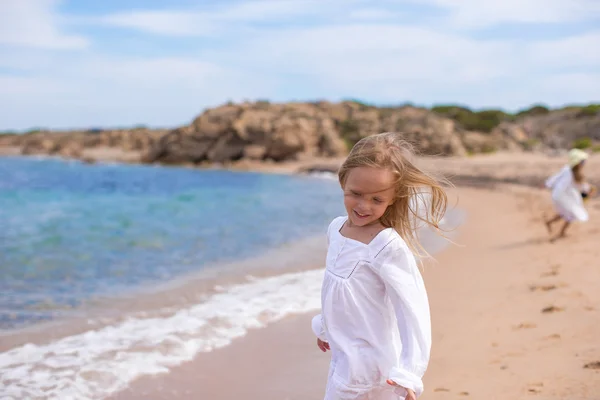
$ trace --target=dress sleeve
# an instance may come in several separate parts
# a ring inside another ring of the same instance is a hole
[[[561,170],[550,177],[545,181],[545,184],[546,188],[551,189],[552,189],[558,179],[563,172],[562,168]]]
[[[331,221],[327,229],[327,243],[328,247],[331,241],[331,235],[333,234],[334,230],[340,230],[345,220],[345,217],[339,216],[341,217],[337,217]]]
[[[570,186],[572,185],[573,180],[572,176],[572,172],[568,169],[564,169],[560,175],[556,179],[552,188],[552,198],[556,199],[559,196]]]
[[[321,313],[312,318],[311,324],[313,332],[320,340],[327,342],[326,336]],[[335,229],[339,229],[338,225],[343,219],[343,217],[337,217],[330,223],[327,229],[327,244],[329,245],[331,240],[330,236],[334,228]]]
[[[413,390],[418,397],[423,391],[423,385],[422,378],[427,368],[429,362],[431,345],[431,325],[429,303],[425,286],[414,256],[405,243],[399,245],[388,245],[389,249],[382,250],[375,259],[376,270],[385,284],[386,294],[393,306],[396,317],[401,344],[400,356],[395,365],[391,370],[388,377],[400,386]]]
[[[312,328],[313,332],[317,337],[318,338],[323,341],[326,342],[328,341],[326,337],[325,332],[322,321],[322,316],[323,315],[319,314],[312,318]]]

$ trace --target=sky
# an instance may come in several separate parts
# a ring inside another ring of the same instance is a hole
[[[55,129],[134,126],[171,127],[187,124],[205,109],[231,101],[268,100],[272,102],[356,99],[376,105],[396,105],[409,102],[417,105],[460,104],[476,109],[497,107],[512,112],[538,103],[554,107],[600,101],[600,0],[195,0],[0,0],[0,131],[39,128]]]

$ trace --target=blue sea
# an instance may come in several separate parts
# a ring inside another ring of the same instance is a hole
[[[245,258],[307,236],[323,233],[329,221],[342,212],[340,190],[336,181],[312,177],[135,165],[90,165],[66,160],[7,157],[0,160],[0,329],[8,329],[54,318],[69,312],[91,298],[121,293],[135,287],[165,281],[227,261]]]

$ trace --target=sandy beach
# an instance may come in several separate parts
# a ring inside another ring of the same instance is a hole
[[[426,391],[422,399],[453,399],[464,398],[487,399],[525,398],[554,399],[600,399],[600,346],[597,339],[600,335],[600,275],[597,270],[600,205],[597,200],[590,202],[591,222],[573,226],[568,238],[551,244],[541,217],[551,210],[546,192],[519,186],[500,185],[493,188],[474,189],[461,187],[451,193],[459,199],[458,205],[468,212],[467,222],[460,229],[456,246],[451,246],[425,267],[424,274],[430,297],[433,322],[433,351],[430,367],[425,377]],[[322,397],[329,357],[318,350],[310,329],[310,315],[299,315],[284,319],[263,329],[255,330],[222,349],[199,355],[195,360],[175,368],[169,373],[139,379],[127,390],[116,395],[112,399],[261,399],[316,400]]]

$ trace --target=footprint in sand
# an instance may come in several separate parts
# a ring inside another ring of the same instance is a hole
[[[540,389],[544,386],[543,382],[536,382],[528,384],[528,392],[531,393],[541,393],[542,390]]]
[[[561,338],[560,334],[552,334],[547,336],[543,339],[550,340],[557,340],[561,339]]]
[[[549,277],[559,275],[559,271],[561,266],[562,265],[558,264],[550,267],[550,271],[545,272],[540,275],[542,277]]]
[[[523,352],[508,352],[502,355],[504,357],[521,357],[525,355],[525,353]]]
[[[540,311],[543,313],[552,313],[564,311],[564,308],[555,306],[552,305],[544,308]]]
[[[535,284],[529,286],[530,291],[549,291],[553,290],[557,288],[557,286],[553,284],[545,285],[535,285]]]
[[[437,392],[450,392],[450,390],[446,388],[436,388],[432,391]]]
[[[529,322],[525,322],[523,323],[522,323],[513,327],[513,330],[530,329],[536,328],[537,326],[536,324]]]
[[[588,369],[600,370],[600,361],[596,361],[589,363],[585,364],[583,368]]]

